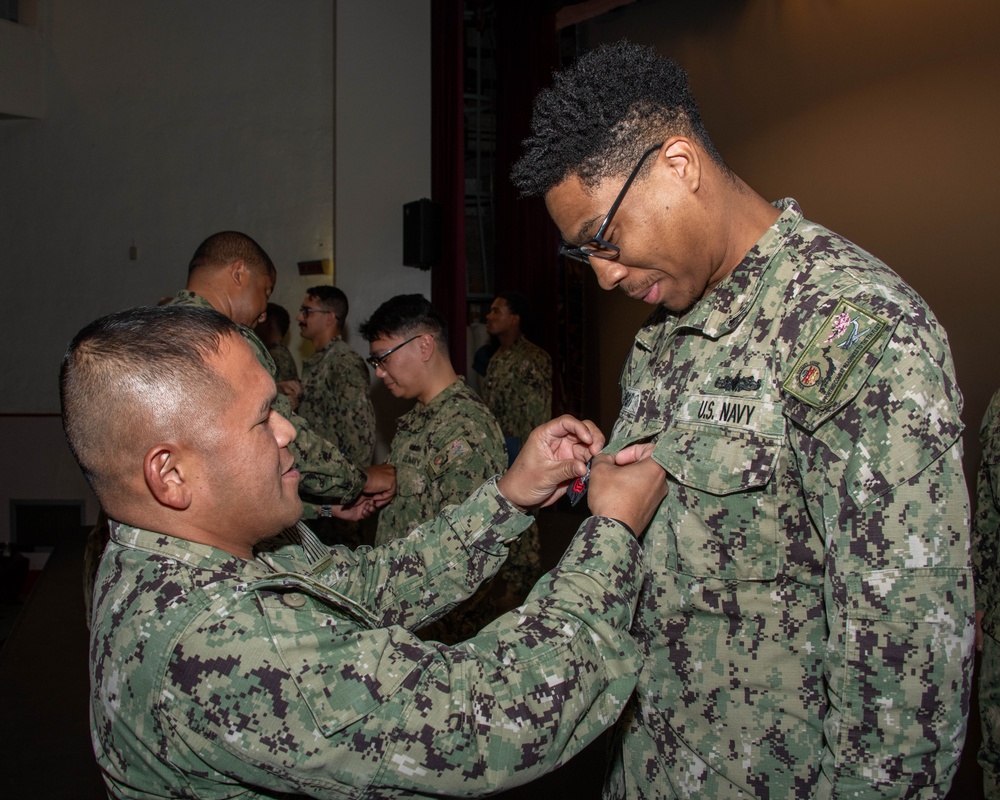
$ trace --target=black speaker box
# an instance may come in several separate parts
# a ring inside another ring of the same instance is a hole
[[[424,269],[440,265],[442,259],[443,209],[441,205],[426,198],[420,199],[403,205],[403,265],[417,267]]]

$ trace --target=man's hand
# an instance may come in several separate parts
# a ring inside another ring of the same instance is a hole
[[[359,521],[366,518],[372,514],[376,509],[375,505],[371,498],[362,495],[350,504],[334,504],[330,506],[330,510],[332,517],[349,521]]]
[[[602,450],[605,438],[593,422],[579,420],[565,414],[534,429],[523,445],[515,461],[498,482],[498,488],[509,501],[524,509],[553,504],[564,492],[570,481],[585,474],[587,461]]]
[[[393,464],[382,464],[369,466],[367,470],[368,479],[361,494],[370,498],[376,508],[380,508],[388,504],[396,494],[396,473]]]
[[[280,381],[276,385],[277,391],[285,395],[289,398],[293,410],[297,410],[301,395],[302,390],[301,383],[297,380]]]
[[[622,521],[639,537],[644,530],[667,493],[667,485],[663,468],[650,458],[653,451],[653,443],[645,443],[626,448],[615,455],[602,455],[595,457],[592,466],[587,498],[592,514]]]

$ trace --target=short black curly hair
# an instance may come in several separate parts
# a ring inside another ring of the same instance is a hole
[[[722,168],[730,172],[708,137],[689,86],[686,72],[673,60],[659,55],[654,49],[625,40],[601,46],[582,55],[572,66],[554,74],[554,85],[538,94],[534,105],[530,136],[523,141],[524,153],[512,168],[511,179],[523,196],[541,196],[574,173],[587,186],[594,186],[606,177],[630,173],[645,151],[675,134],[695,138]]]

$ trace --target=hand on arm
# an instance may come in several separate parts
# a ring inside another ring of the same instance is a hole
[[[523,445],[515,461],[498,482],[498,487],[503,495],[514,504],[526,509],[553,504],[563,493],[571,480],[586,474],[586,464],[604,445],[604,436],[593,422],[578,420],[566,414],[534,429]]]
[[[593,461],[587,498],[592,514],[617,520],[628,526],[637,537],[644,531],[667,493],[665,470],[650,458],[653,451],[653,443],[646,443],[626,448],[615,455],[598,455]]]
[[[395,495],[397,490],[395,467],[391,464],[381,464],[368,467],[367,472],[368,479],[363,490],[363,495],[368,497],[374,504],[374,508],[380,508],[389,503]]]
[[[376,506],[372,498],[361,494],[357,499],[350,503],[346,504],[331,504],[330,509],[331,515],[336,518],[349,521],[359,521],[368,517],[376,510]]]
[[[289,398],[293,410],[296,410],[299,404],[302,389],[301,384],[298,380],[288,380],[276,383],[277,391]]]

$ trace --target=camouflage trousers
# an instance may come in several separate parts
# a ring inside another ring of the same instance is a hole
[[[987,634],[984,637],[983,651],[980,664],[979,687],[979,700],[981,716],[982,742],[978,756],[978,760],[983,770],[984,792],[986,800],[1000,800],[1000,641]]]

